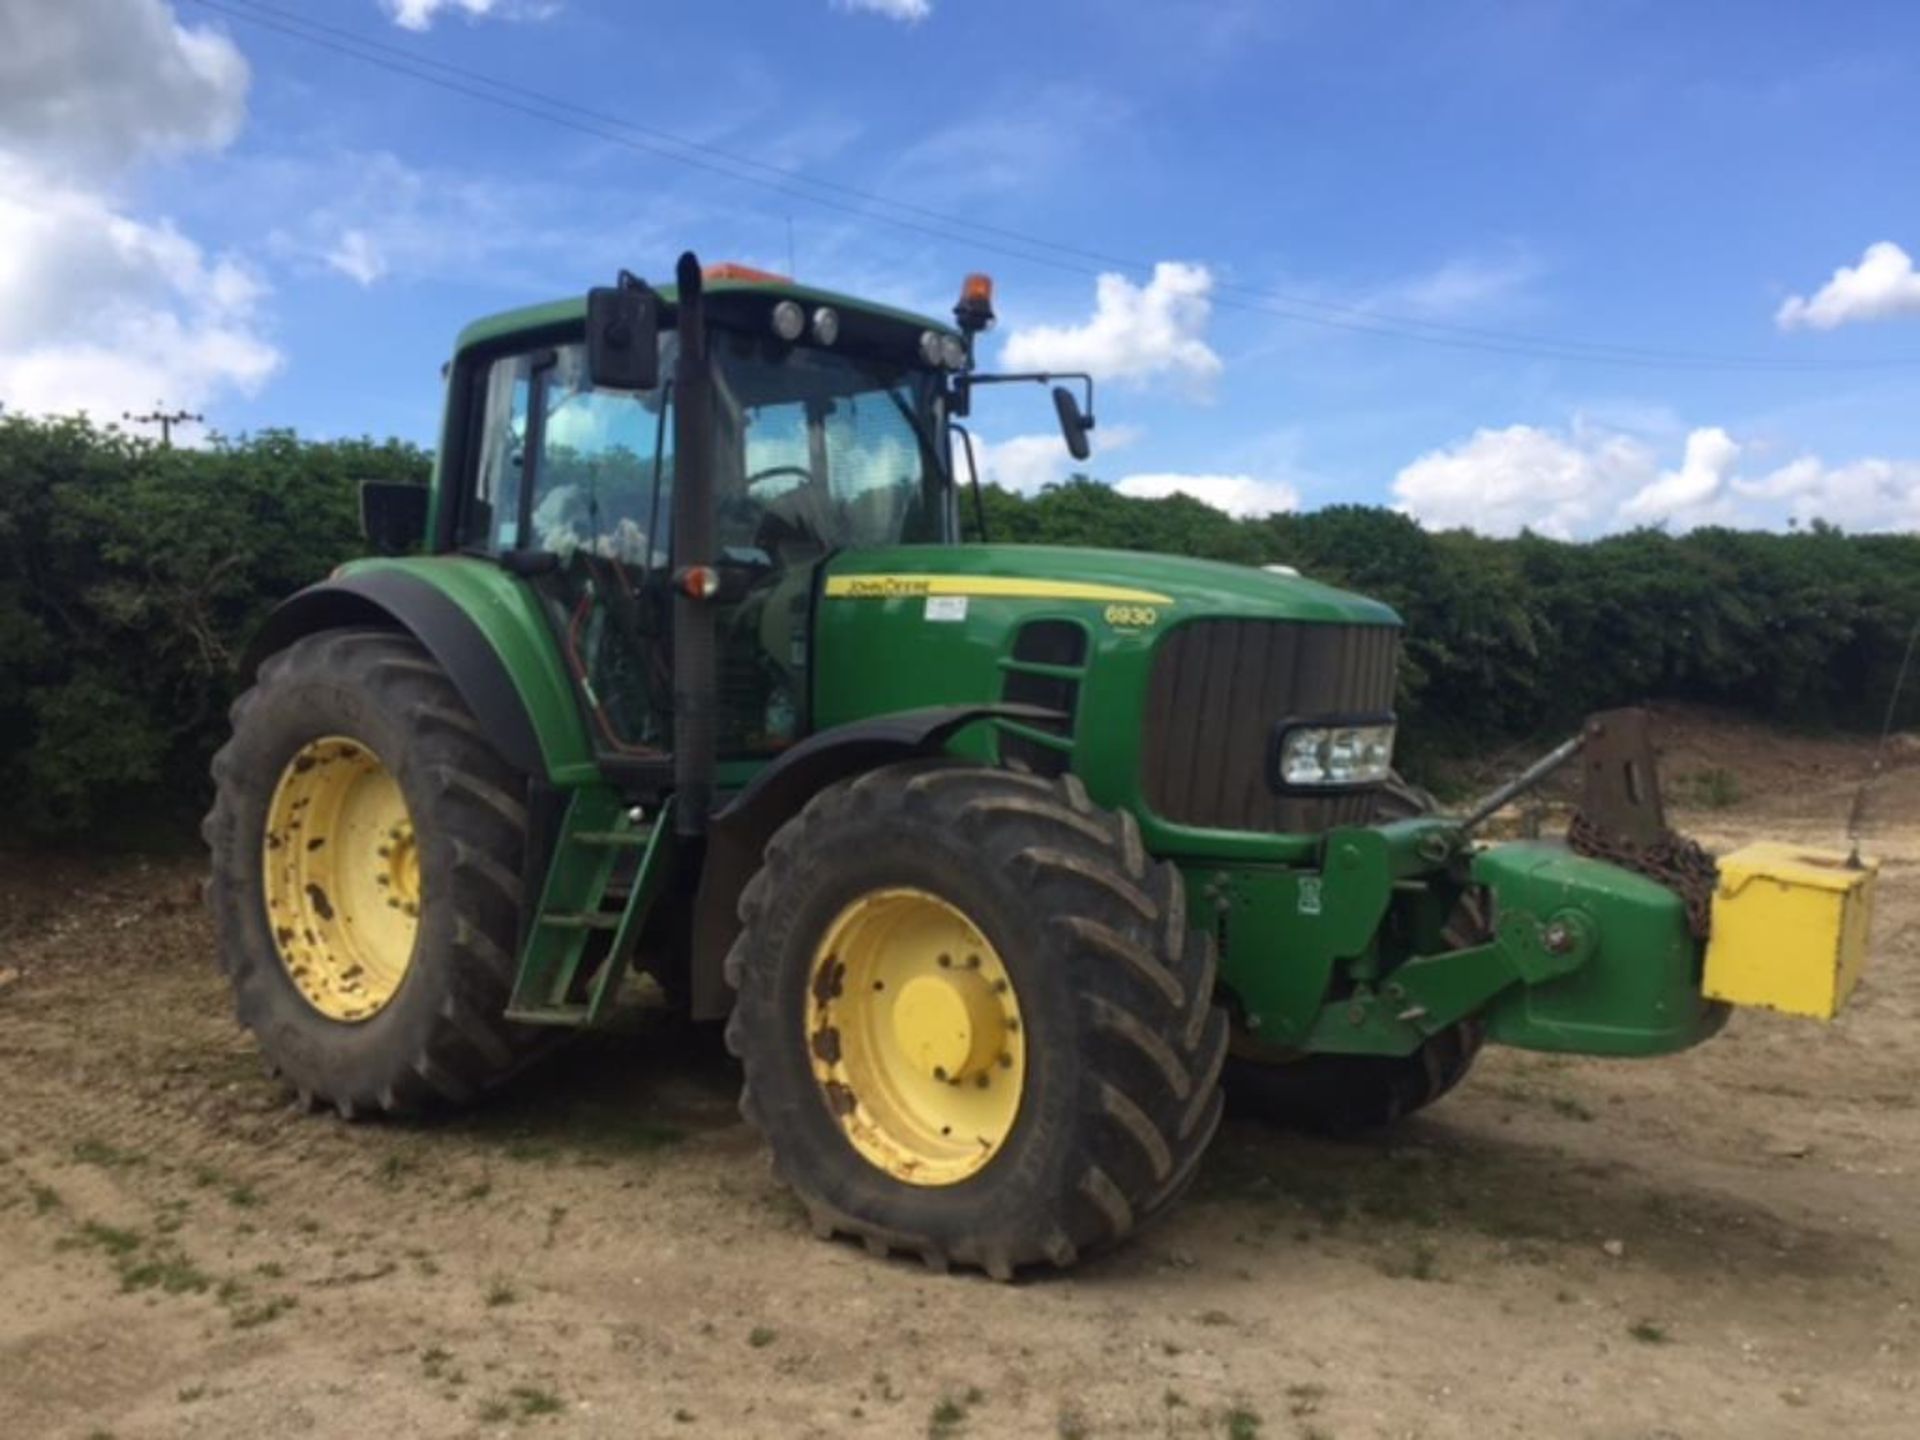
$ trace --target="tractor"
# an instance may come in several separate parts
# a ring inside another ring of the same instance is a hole
[[[669,285],[635,278],[473,323],[457,338],[431,485],[362,487],[370,554],[283,602],[252,640],[206,826],[219,963],[269,1067],[304,1104],[348,1119],[464,1105],[499,1087],[572,1030],[606,1025],[643,977],[691,1022],[720,1022],[743,1075],[742,1108],[821,1234],[1004,1278],[1027,1266],[1068,1267],[1164,1214],[1192,1183],[1228,1096],[1286,1124],[1342,1133],[1390,1124],[1446,1094],[1487,1043],[1620,1057],[1667,1054],[1712,1036],[1734,1001],[1832,1015],[1860,972],[1873,864],[1760,846],[1714,861],[1666,829],[1641,712],[1611,712],[1474,811],[1446,816],[1393,771],[1400,620],[1388,606],[1296,575],[1164,555],[961,540],[963,508],[980,494],[965,418],[992,384],[1049,385],[1066,447],[1085,459],[1094,418],[1090,377],[981,371],[975,341],[994,320],[991,280],[968,276],[951,324],[686,254]],[[1569,841],[1482,842],[1476,827],[1499,802],[1578,755],[1587,786]]]

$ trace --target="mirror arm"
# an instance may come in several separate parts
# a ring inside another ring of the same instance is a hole
[[[975,385],[1011,383],[1033,383],[1049,385],[1057,381],[1077,381],[1081,383],[1084,397],[1083,411],[1087,429],[1095,429],[1094,396],[1094,380],[1087,372],[1025,372],[983,373],[963,372],[955,376],[955,387],[963,393]]]

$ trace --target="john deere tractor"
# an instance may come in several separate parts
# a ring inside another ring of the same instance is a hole
[[[1544,764],[1468,815],[1439,816],[1392,773],[1400,621],[1388,606],[1295,576],[1162,555],[959,541],[973,451],[961,421],[990,384],[1048,384],[1068,448],[1084,459],[1094,415],[1087,377],[981,373],[973,341],[993,320],[990,282],[970,276],[951,325],[686,255],[670,287],[635,279],[474,323],[457,340],[431,487],[366,487],[362,509],[376,550],[285,602],[253,644],[208,823],[220,962],[268,1062],[303,1101],[352,1117],[468,1103],[512,1077],[562,1031],[606,1022],[637,972],[694,1020],[721,1020],[744,1073],[743,1107],[821,1232],[1005,1277],[1029,1263],[1067,1266],[1162,1214],[1192,1181],[1230,1090],[1251,1109],[1322,1130],[1386,1125],[1459,1082],[1484,1042],[1627,1057],[1672,1053],[1713,1034],[1733,1000],[1832,1014],[1860,967],[1872,865],[1764,848],[1713,861],[1666,830],[1638,713],[1598,716],[1548,763],[1582,758],[1588,791],[1570,842],[1479,843],[1474,825]]]

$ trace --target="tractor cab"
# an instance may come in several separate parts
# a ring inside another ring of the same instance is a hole
[[[969,276],[951,326],[731,263],[708,266],[657,291],[631,276],[578,302],[515,310],[473,324],[461,336],[451,370],[443,455],[428,520],[430,548],[490,559],[527,580],[540,597],[602,762],[640,782],[673,774],[673,597],[692,586],[710,613],[715,644],[714,760],[743,774],[809,733],[810,618],[821,564],[839,552],[957,543],[961,531],[951,426],[976,384],[1055,377],[973,374],[971,336],[993,323],[990,280]],[[1054,395],[1069,450],[1084,455],[1089,421],[1064,387]],[[698,314],[698,345],[686,344],[689,314]],[[699,490],[676,504],[676,484]]]
[[[766,272],[724,263],[699,272],[700,359],[683,356],[684,285],[653,291],[631,277],[585,302],[511,311],[468,327],[450,372],[448,418],[430,522],[432,547],[491,559],[529,580],[543,599],[603,760],[637,769],[663,762],[672,747],[671,607],[676,585],[711,586],[717,650],[717,759],[761,760],[796,742],[807,730],[808,619],[818,566],[837,551],[956,542],[960,518],[948,427],[971,379],[967,330],[804,286]],[[699,452],[698,557],[676,533],[675,478],[688,475],[687,449]],[[633,328],[636,292],[653,363],[607,362],[609,327]],[[987,282],[972,276],[957,315],[976,329],[992,319]],[[698,388],[697,434],[685,433],[677,402]]]

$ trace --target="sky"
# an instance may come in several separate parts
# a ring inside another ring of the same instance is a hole
[[[187,441],[270,428],[436,440],[441,365],[460,326],[478,315],[607,283],[620,267],[664,279],[684,248],[944,317],[966,271],[993,273],[1000,321],[981,349],[987,367],[1088,369],[1099,379],[1094,476],[1133,495],[1185,492],[1241,515],[1353,502],[1396,506],[1429,525],[1583,538],[1640,525],[1782,527],[1822,519],[1854,531],[1920,529],[1920,151],[1920,7],[1898,0],[1821,7],[1790,0],[1462,0],[1424,5],[1363,0],[704,0],[0,0],[0,405],[27,413],[200,411]],[[991,479],[1031,492],[1071,472],[1042,389],[983,392],[973,417]]]

